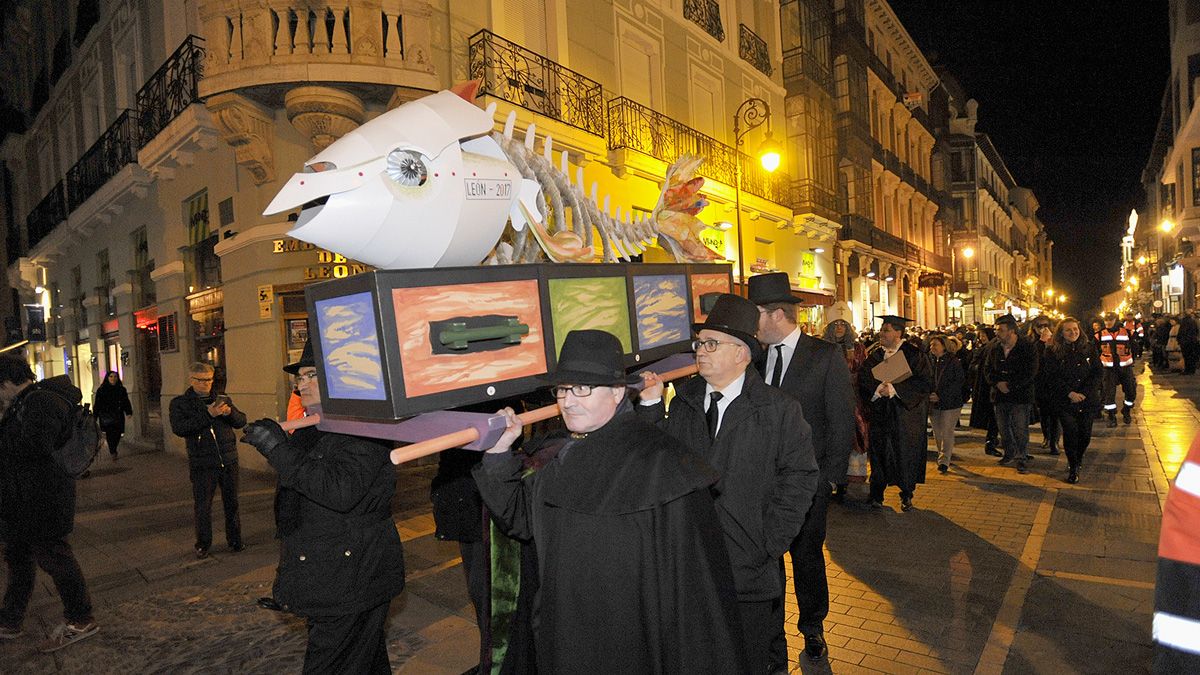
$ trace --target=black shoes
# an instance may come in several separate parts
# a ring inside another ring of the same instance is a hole
[[[907,512],[913,509],[912,497],[902,496],[901,499],[901,508],[903,512]]]
[[[1017,472],[1020,474],[1027,474],[1028,470],[1027,465],[1025,461],[1020,461],[1017,465]]]
[[[1001,466],[1007,466],[1013,462],[1015,458],[1007,457],[1002,456],[998,463]]]
[[[1109,414],[1107,417],[1106,428],[1117,428],[1117,423],[1116,419],[1115,414]]]
[[[1129,408],[1125,408],[1122,413],[1123,423],[1126,425],[1130,425],[1132,420],[1131,419],[1131,412]]]
[[[996,449],[994,441],[988,440],[990,441],[985,441],[985,445],[984,447],[986,455],[999,457],[1002,456],[1002,453]]]
[[[283,611],[282,606],[272,597],[268,597],[264,596],[257,599],[256,603],[258,607],[272,611]]]
[[[804,635],[805,643],[803,654],[809,661],[816,662],[824,661],[828,655],[828,649],[822,634],[818,633],[814,634]]]
[[[234,553],[239,553],[245,550],[246,546],[240,542],[236,544],[230,545],[230,550]]]
[[[208,549],[204,547],[197,546],[194,550],[195,550],[195,555],[197,559],[203,559],[208,557]]]
[[[1076,467],[1070,467],[1068,475],[1066,482],[1070,484],[1075,484],[1079,481],[1078,468]]]
[[[1058,455],[1061,453],[1060,452],[1059,448],[1055,446],[1051,446],[1048,453],[1050,455]]]
[[[945,474],[948,472],[949,466],[945,464],[939,464],[938,466],[938,470],[941,474]]]
[[[868,503],[871,509],[880,510],[884,508],[884,506],[881,500],[872,500]]]
[[[840,504],[844,504],[847,487],[845,484],[837,484],[835,487],[831,496],[831,500],[836,503]]]

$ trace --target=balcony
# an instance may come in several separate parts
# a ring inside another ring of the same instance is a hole
[[[755,166],[753,159],[729,146],[658,112],[624,97],[617,97],[608,103],[608,137],[610,150],[632,149],[670,164],[686,153],[706,157],[697,172],[702,176],[734,187],[737,181],[737,162],[741,163],[742,191],[784,205],[782,184],[787,179],[773,174],[769,174]]]
[[[699,26],[706,32],[720,42],[724,42],[725,34],[722,24],[719,3],[715,0],[684,0],[683,7],[684,17]]]
[[[441,88],[434,74],[430,20],[431,12],[427,2],[392,2],[381,0],[271,0],[202,0],[198,11],[209,50],[200,94],[206,98],[220,92],[286,83],[356,83],[386,88],[388,94],[397,86],[428,90]]]
[[[480,93],[490,95],[597,136],[604,137],[606,133],[605,106],[602,87],[599,83],[565,67],[546,57],[528,50],[485,29],[473,34],[469,40],[469,77],[483,82]]]
[[[839,239],[843,241],[856,241],[866,245],[870,249],[900,257],[905,257],[906,249],[905,242],[900,238],[876,227],[864,218],[852,216],[845,219],[839,233]]]
[[[770,62],[769,48],[766,42],[752,30],[744,24],[739,24],[739,56],[744,60],[769,77],[773,72],[773,68]]]
[[[793,213],[798,215],[811,214],[831,222],[837,222],[840,218],[838,199],[835,191],[826,188],[813,179],[799,179],[786,182],[782,200],[775,201],[792,209]]]
[[[74,211],[99,190],[124,167],[137,161],[137,152],[139,145],[139,129],[137,112],[125,110],[97,141],[67,173],[67,203],[69,211]]]
[[[817,54],[802,47],[787,48],[783,53],[783,79],[786,86],[804,78],[812,81],[827,91],[832,91],[833,81],[831,73],[821,61]]]
[[[26,221],[28,241],[28,247],[32,248],[47,236],[61,223],[65,221],[68,213],[64,182],[60,180],[41,201],[27,216]]]
[[[137,93],[137,108],[139,112],[139,148],[149,142],[190,105],[200,100],[198,88],[202,72],[205,49],[200,44],[204,40],[195,36],[189,36],[149,79]]]

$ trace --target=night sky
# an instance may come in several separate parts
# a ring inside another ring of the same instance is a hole
[[[1082,314],[1098,306],[1100,295],[1116,290],[1119,282],[1120,242],[1130,209],[1142,207],[1145,198],[1139,179],[1148,157],[1170,68],[1167,1],[1141,0],[1134,2],[1099,2],[1043,0],[889,0],[898,17],[930,61],[947,67],[979,105],[978,131],[989,134],[1019,184],[1033,189],[1041,205],[1039,213],[1054,243],[1054,286],[1070,296],[1067,312]]]

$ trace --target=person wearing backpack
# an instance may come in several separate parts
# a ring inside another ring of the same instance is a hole
[[[105,435],[109,454],[114,461],[118,459],[118,446],[125,429],[125,418],[132,415],[131,403],[126,389],[122,383],[119,374],[115,371],[108,371],[104,381],[96,391],[94,399],[94,408],[101,429]]]
[[[62,468],[54,458],[55,451],[69,435],[82,394],[64,374],[38,382],[28,364],[15,356],[0,354],[0,403],[5,409],[0,421],[0,530],[5,546],[4,555],[8,570],[7,587],[0,613],[0,639],[11,640],[22,637],[21,625],[34,587],[37,565],[52,577],[64,605],[64,620],[37,649],[50,653],[97,633],[87,582],[66,538],[72,530],[76,504],[75,479]]]
[[[193,492],[196,539],[194,549],[197,558],[206,558],[212,543],[212,503],[216,488],[220,486],[225,518],[225,534],[230,550],[237,553],[245,549],[241,538],[238,499],[238,460],[237,441],[234,430],[246,426],[246,415],[235,407],[228,396],[218,396],[213,390],[214,368],[206,363],[193,363],[189,368],[190,389],[170,401],[169,412],[170,425],[174,434],[185,439]]]

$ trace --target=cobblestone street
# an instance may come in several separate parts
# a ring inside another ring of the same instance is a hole
[[[1109,430],[1099,423],[1078,485],[1065,484],[1066,459],[1039,454],[1040,435],[1035,428],[1030,443],[1037,460],[1023,477],[983,455],[979,433],[960,430],[954,465],[945,477],[929,468],[927,483],[916,490],[915,511],[901,514],[894,489],[883,511],[869,511],[854,503],[831,507],[828,540],[831,612],[825,627],[832,660],[823,668],[793,662],[793,672],[988,673],[1147,672],[1151,659],[1150,624],[1159,518],[1168,480],[1176,472],[1199,421],[1200,381],[1144,373],[1134,425]],[[79,483],[79,512],[72,542],[90,582],[101,633],[51,656],[35,653],[34,644],[60,620],[61,605],[43,573],[25,624],[27,638],[0,644],[0,673],[298,673],[305,639],[302,621],[255,607],[254,599],[269,594],[276,554],[271,517],[273,477],[242,472],[243,523],[248,549],[239,555],[225,551],[219,521],[212,557],[197,561],[192,554],[191,502],[184,459],[154,452],[101,460],[92,477]],[[435,540],[427,501],[431,466],[403,468],[393,512],[404,542],[409,576],[408,590],[393,603],[388,645],[396,672],[460,674],[475,664],[478,644],[456,545]],[[792,624],[788,630],[793,657],[803,644]]]

